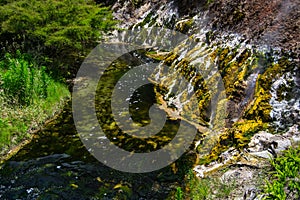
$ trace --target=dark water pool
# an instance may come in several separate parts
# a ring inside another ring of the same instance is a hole
[[[196,158],[194,153],[186,153],[182,157],[172,164],[160,170],[149,173],[127,173],[112,169],[97,161],[85,148],[77,134],[72,115],[71,102],[68,102],[61,113],[54,119],[48,123],[34,136],[33,140],[2,165],[0,171],[0,199],[31,199],[68,199],[72,200],[93,199],[173,199],[175,193],[178,186],[184,187],[184,178],[186,174],[191,168]],[[132,118],[136,121],[144,126],[150,121],[148,110],[151,105],[155,103],[155,99],[152,85],[147,85],[135,92],[131,101],[130,110],[138,110],[138,112],[132,112]],[[178,127],[178,122],[170,119],[162,131],[161,136],[168,139],[161,140],[159,135],[153,139],[157,144],[156,149],[172,138]],[[97,100],[97,114],[100,123],[104,123],[111,117],[108,111],[103,112],[107,103],[105,98],[107,98],[106,92],[100,90]],[[138,149],[143,141],[137,140],[133,140],[129,142],[119,135],[111,135],[107,134],[108,138],[112,137],[116,137],[120,146],[129,150]],[[106,77],[107,81],[103,83],[108,85],[108,87],[102,85],[105,90],[109,90],[110,86],[117,78],[120,71],[116,70],[112,70],[112,74]],[[145,145],[141,151],[154,150]],[[119,65],[120,69],[124,70],[124,66]],[[106,120],[101,122],[101,118]]]

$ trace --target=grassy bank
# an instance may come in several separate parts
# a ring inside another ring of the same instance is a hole
[[[70,97],[69,91],[66,85],[55,80],[45,72],[45,67],[37,66],[31,59],[20,53],[18,51],[15,58],[8,54],[0,61],[0,120],[0,149],[2,154],[23,141],[31,137],[30,133],[62,108],[64,100]]]
[[[76,71],[83,60],[90,50],[94,48],[106,33],[114,29],[117,21],[113,19],[112,12],[109,7],[105,7],[96,4],[95,0],[76,0],[72,1],[66,0],[57,1],[25,0],[18,0],[14,1],[0,1],[0,8],[0,106],[0,152],[5,153],[9,149],[30,137],[30,133],[56,112],[60,110],[63,105],[64,99],[71,96],[66,86],[56,79],[69,79],[74,78]],[[21,54],[18,50],[22,52],[28,54]]]

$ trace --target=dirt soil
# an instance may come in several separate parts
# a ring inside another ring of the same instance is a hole
[[[223,0],[215,0],[209,7],[210,12],[209,12],[212,17],[212,28],[221,30],[239,33],[246,36],[251,41],[259,45],[267,45],[271,47],[279,47],[284,50],[294,52],[295,59],[299,59],[300,47],[300,43],[299,39],[300,33],[300,0],[272,0],[268,1],[256,0],[245,0],[241,1]]]
[[[228,0],[213,0],[209,4],[207,0],[192,1],[194,0],[185,0],[181,1],[177,0],[139,0],[137,5],[125,0],[115,0],[110,2],[113,4],[113,8],[116,18],[124,24],[133,25],[137,20],[142,18],[143,13],[150,9],[156,10],[161,5],[165,5],[169,2],[173,2],[174,9],[178,10],[178,18],[189,18],[202,11],[209,10],[210,21],[208,21],[212,29],[227,32],[238,33],[245,36],[251,44],[264,45],[274,48],[279,47],[286,52],[291,53],[293,58],[299,61],[300,53],[300,43],[299,39],[300,33],[300,0],[271,0],[267,1],[257,0],[244,0],[240,1]]]

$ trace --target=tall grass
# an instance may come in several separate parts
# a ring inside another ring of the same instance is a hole
[[[207,200],[224,199],[228,199],[230,195],[233,191],[235,189],[236,185],[235,181],[224,182],[218,177],[208,177],[199,179],[198,176],[197,178],[191,170],[187,175],[186,179],[187,183],[188,192],[184,194],[187,199],[200,200]]]
[[[31,137],[28,130],[35,128],[61,108],[63,103],[63,99],[70,96],[68,89],[65,85],[54,80],[45,71],[45,67],[37,66],[24,55],[17,51],[17,55],[14,59],[10,54],[6,54],[5,58],[0,61],[0,108],[1,106],[0,115],[0,150],[6,149],[12,145],[17,144],[26,138]]]
[[[17,58],[11,58],[10,54],[6,54],[5,59],[0,63],[0,67],[2,71],[1,80],[1,87],[3,91],[5,97],[8,103],[13,105],[26,106],[35,103],[34,101],[38,99],[45,99],[47,96],[47,92],[48,84],[52,81],[50,77],[45,73],[45,67],[40,67],[34,66],[34,64],[26,60],[24,56],[17,51]]]

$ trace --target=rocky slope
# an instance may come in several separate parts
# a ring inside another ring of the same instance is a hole
[[[221,111],[217,108],[215,113],[207,116],[209,118],[213,117],[218,120],[208,122],[219,128],[214,129],[216,137],[206,137],[211,133],[203,133],[196,144],[199,160],[194,169],[198,177],[211,176],[217,176],[223,179],[236,179],[238,185],[229,199],[260,199],[257,179],[268,164],[269,157],[276,156],[280,151],[299,144],[300,79],[299,74],[300,41],[299,43],[300,23],[299,1],[295,0],[285,1],[281,0],[265,1],[254,0],[234,1],[229,0],[197,1],[188,0],[180,1],[172,1],[140,0],[130,1],[121,0],[113,2],[112,6],[116,18],[121,21],[121,27],[139,31],[138,26],[151,30],[152,26],[161,26],[176,30],[188,35],[197,44],[192,48],[182,45],[162,58],[162,62],[175,69],[182,74],[190,73],[198,64],[201,71],[205,65],[217,65],[218,72],[214,72],[205,80],[209,82],[216,80],[215,74],[220,73],[224,84],[227,103],[225,121],[225,126],[218,124],[223,118]],[[194,90],[199,92],[199,98],[205,94],[203,83],[194,82]],[[177,108],[181,107],[186,99],[181,99]],[[198,107],[204,109],[208,104],[202,103]],[[204,101],[212,101],[210,96]],[[230,170],[226,172],[221,171],[225,168]],[[167,103],[172,100],[166,98]],[[191,81],[196,78],[192,76]]]
[[[122,27],[129,27],[134,25],[141,21],[149,20],[149,13],[156,13],[157,17],[152,17],[152,19],[156,18],[156,25],[165,25],[170,28],[174,28],[176,23],[180,20],[193,17],[202,13],[207,13],[209,19],[205,23],[210,29],[230,33],[237,33],[244,36],[251,43],[258,45],[266,45],[273,48],[277,47],[283,50],[293,52],[295,58],[299,58],[299,43],[300,21],[299,2],[296,0],[291,0],[285,1],[281,0],[263,1],[256,0],[252,1],[248,0],[240,1],[225,0],[201,1],[186,0],[182,1],[176,0],[165,0],[161,1],[153,0],[135,0],[131,1],[120,0],[116,1],[111,1],[105,2],[112,5],[115,12],[115,17],[122,22]]]

